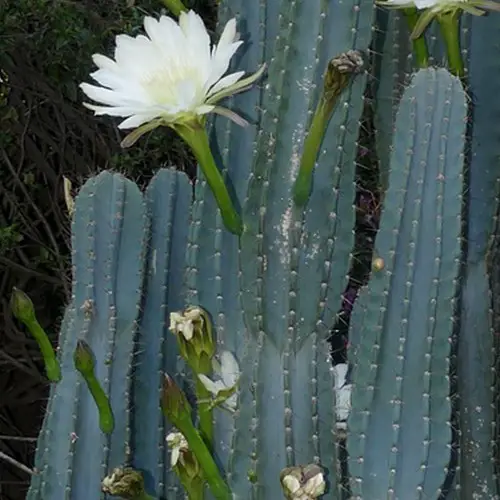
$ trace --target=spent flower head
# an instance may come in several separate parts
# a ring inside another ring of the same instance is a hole
[[[131,36],[123,34],[117,36],[114,60],[102,54],[93,54],[93,61],[99,69],[90,75],[100,86],[83,83],[79,86],[88,97],[99,104],[85,103],[86,107],[94,111],[95,115],[107,115],[125,117],[118,127],[124,130],[148,124],[146,128],[134,136],[134,141],[143,133],[160,125],[174,126],[197,119],[211,112],[225,115],[240,123],[241,119],[232,112],[216,105],[220,100],[235,93],[247,90],[263,72],[264,67],[250,77],[243,79],[244,71],[233,72],[225,76],[233,56],[243,42],[238,39],[235,18],[228,21],[217,44],[212,46],[208,32],[200,16],[191,10],[180,14],[178,23],[164,14],[158,19],[148,16],[144,18],[145,35]]]
[[[220,356],[220,364],[215,358],[212,363],[214,372],[218,376],[218,380],[213,380],[203,374],[199,374],[198,377],[208,391],[214,395],[214,405],[222,404],[227,409],[231,411],[235,411],[237,404],[237,396],[236,391],[240,373],[238,362],[230,351],[223,351]]]
[[[144,480],[142,475],[140,472],[128,467],[124,468],[115,468],[112,473],[103,479],[101,485],[102,491],[113,496],[118,496],[124,499],[134,500],[145,497]]]
[[[312,500],[324,494],[326,487],[322,468],[315,464],[309,464],[304,466],[299,466],[284,468],[280,475],[280,479],[283,490],[287,499],[292,500]]]

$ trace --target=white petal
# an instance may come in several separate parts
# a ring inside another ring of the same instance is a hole
[[[237,394],[232,394],[229,398],[228,397],[224,403],[224,404],[231,409],[234,410],[237,408],[238,397]]]
[[[226,24],[217,45],[218,48],[225,46],[230,45],[237,40],[236,25],[236,19],[232,17]]]
[[[300,490],[300,483],[298,479],[294,476],[292,475],[288,475],[284,477],[282,481],[283,485],[289,493],[293,494]]]
[[[243,71],[232,73],[224,77],[217,82],[208,92],[207,97],[209,97],[214,94],[232,85],[238,81],[244,75]]]
[[[416,0],[413,2],[419,11],[420,10],[432,7],[439,3],[439,1],[437,0]]]
[[[179,447],[175,447],[172,449],[171,456],[171,466],[174,467],[178,461],[180,456],[180,449]]]
[[[230,351],[223,351],[220,356],[221,362],[221,374],[224,385],[228,388],[233,387],[237,382],[240,376],[239,367],[238,363],[236,359]]]
[[[201,105],[196,108],[195,111],[197,115],[202,115],[207,114],[213,111],[214,107],[213,105]]]
[[[213,381],[205,375],[203,374],[199,374],[198,377],[208,391],[212,393],[213,395],[217,395],[220,391],[225,389],[225,388],[224,384],[220,381],[216,381],[216,382]]]
[[[114,61],[110,58],[104,55],[100,54],[94,54],[92,57],[94,63],[98,68],[102,69],[106,69],[112,71],[118,71],[119,67],[115,61]]]
[[[89,97],[93,100],[102,104],[106,104],[112,106],[128,106],[132,104],[136,104],[139,102],[132,99],[126,94],[120,91],[116,91],[92,85],[85,83],[81,83],[80,86],[81,90]]]
[[[182,334],[187,341],[190,341],[193,337],[194,331],[194,327],[192,321],[188,320],[184,320],[182,326],[180,330]]]
[[[228,69],[231,59],[236,51],[244,42],[240,41],[227,46],[217,47],[217,48],[212,58],[211,69],[210,75],[205,84],[207,90],[212,87],[215,83],[221,79]]]
[[[156,114],[150,113],[152,114],[136,114],[132,116],[121,122],[118,126],[119,129],[123,129],[134,128],[138,127],[141,125],[150,121],[158,116],[157,112]]]

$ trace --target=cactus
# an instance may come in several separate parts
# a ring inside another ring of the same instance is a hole
[[[320,495],[324,492],[323,469],[329,482],[324,498],[381,500],[499,498],[495,464],[496,386],[493,329],[499,317],[489,295],[498,293],[498,241],[490,242],[498,215],[495,110],[495,79],[480,73],[485,64],[494,76],[499,54],[487,45],[497,32],[498,16],[464,20],[462,36],[469,79],[463,82],[442,67],[415,70],[404,16],[377,11],[372,2],[321,0],[221,0],[220,24],[235,16],[245,47],[231,69],[250,71],[265,62],[269,73],[260,85],[230,98],[227,107],[238,111],[252,124],[244,129],[219,115],[208,124],[211,150],[233,199],[238,201],[244,229],[240,239],[225,228],[217,203],[203,175],[198,175],[193,194],[186,174],[160,168],[143,195],[135,184],[116,173],[104,172],[89,179],[75,199],[73,219],[73,294],[61,328],[58,357],[63,379],[52,387],[35,457],[38,474],[32,481],[27,500],[104,498],[101,483],[105,475],[107,492],[126,471],[153,499],[184,499],[187,475],[203,465],[198,454],[181,482],[172,466],[166,435],[173,431],[163,390],[167,373],[196,409],[196,382],[168,325],[170,314],[195,305],[209,313],[219,349],[233,352],[240,366],[235,413],[213,409],[214,440],[190,431],[187,442],[196,438],[198,450],[210,449],[224,482],[217,476],[215,498],[224,498],[225,481],[235,500],[294,498],[294,488]],[[357,143],[366,95],[374,104],[380,191],[384,193],[372,274],[353,308],[345,369],[332,369],[328,339],[335,324],[353,263]],[[352,49],[364,54],[368,72],[356,76],[342,95],[329,123],[316,161],[312,192],[304,209],[292,201],[304,142],[321,91],[323,74],[330,60]],[[95,377],[108,397],[115,422],[111,434],[100,432],[97,407],[72,361],[79,339],[93,352]],[[446,52],[434,24],[426,33],[431,60],[443,67]],[[203,420],[204,416],[193,414],[194,425]]]

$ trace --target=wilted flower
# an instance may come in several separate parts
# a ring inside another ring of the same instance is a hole
[[[304,466],[289,467],[283,470],[280,475],[281,484],[287,499],[292,500],[312,500],[324,494],[326,486],[322,469],[319,465],[312,464]]]
[[[103,492],[114,496],[118,496],[124,499],[128,499],[133,500],[141,498],[145,498],[146,494],[144,488],[144,480],[141,473],[131,468],[115,468],[111,475],[105,477],[102,481],[101,487]]]
[[[167,435],[166,439],[168,447],[171,449],[171,463],[172,467],[176,466],[182,453],[187,452],[189,449],[187,441],[182,433],[178,432],[172,432]]]
[[[215,359],[213,362],[213,370],[220,378],[214,381],[205,375],[201,374],[198,377],[208,391],[212,393],[217,401],[224,402],[224,407],[232,411],[236,410],[237,402],[237,394],[235,394],[236,388],[240,375],[239,366],[233,354],[229,351],[223,351],[220,356],[220,365]]]

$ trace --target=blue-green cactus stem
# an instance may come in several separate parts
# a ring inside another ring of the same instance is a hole
[[[390,168],[390,176],[374,253],[384,260],[384,269],[372,275],[369,285],[362,289],[351,318],[349,360],[352,365],[352,391],[347,443],[352,496],[363,498],[419,498],[438,498],[443,485],[454,471],[449,468],[452,448],[450,367],[459,293],[461,264],[462,196],[464,188],[464,157],[467,99],[461,83],[446,70],[424,69],[417,73],[403,95],[397,115]]]
[[[133,365],[132,361],[142,289],[146,230],[145,208],[142,195],[136,185],[117,174],[103,172],[85,183],[76,197],[72,231],[73,267],[73,300],[67,309],[59,340],[62,379],[52,390],[38,444],[35,467],[41,472],[32,483],[28,495],[28,500],[58,500],[66,497],[69,490],[73,500],[86,500],[90,497],[100,498],[102,478],[112,469],[130,461],[131,442],[130,427],[130,379]],[[108,395],[116,418],[112,434],[103,434],[99,427],[99,417],[92,397],[73,364],[73,354],[79,338],[85,340],[95,355],[95,375]]]
[[[498,425],[495,421],[495,406],[498,375],[495,371],[496,330],[489,299],[492,293],[489,281],[498,279],[491,271],[490,265],[492,261],[489,249],[499,203],[498,192],[500,169],[498,158],[498,145],[500,141],[500,129],[497,125],[500,112],[500,102],[498,98],[498,80],[500,76],[500,45],[491,41],[500,39],[500,25],[496,14],[481,17],[464,15],[462,21],[469,20],[469,60],[467,77],[471,106],[470,120],[472,124],[466,197],[465,272],[463,285],[458,352],[458,371],[457,375],[460,437],[460,487],[464,498],[476,498],[486,500],[500,495],[495,467],[498,462],[496,457]],[[497,302],[494,297],[493,308]]]
[[[160,169],[150,182],[145,193],[147,217],[148,238],[146,278],[144,285],[144,298],[138,331],[136,354],[133,363],[134,367],[132,415],[134,441],[132,463],[136,469],[144,471],[147,490],[154,491],[159,498],[182,498],[182,488],[176,476],[167,465],[170,461],[170,454],[164,439],[171,429],[161,414],[160,397],[164,372],[178,373],[186,370],[180,360],[176,337],[169,331],[169,313],[181,310],[186,306],[183,286],[186,270],[184,264],[189,226],[192,186],[187,176],[182,172],[171,169]],[[142,425],[149,421],[152,425]],[[228,238],[235,239],[229,233]]]

